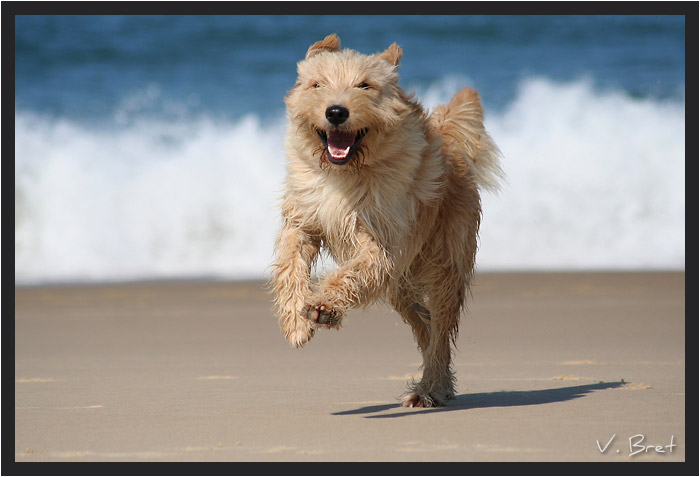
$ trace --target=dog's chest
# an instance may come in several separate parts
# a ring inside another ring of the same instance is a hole
[[[304,205],[304,209],[313,211],[313,220],[323,232],[327,241],[335,249],[343,249],[352,248],[355,236],[360,230],[370,234],[389,251],[396,249],[409,234],[411,226],[415,222],[416,208],[415,199],[405,191],[398,191],[389,187],[379,187],[375,184],[369,184],[358,181],[350,181],[328,180],[317,183],[313,190],[302,195],[310,201]]]

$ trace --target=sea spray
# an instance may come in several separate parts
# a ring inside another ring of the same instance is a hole
[[[503,152],[508,181],[500,197],[484,196],[484,218],[478,262],[482,269],[682,269],[684,265],[685,229],[685,138],[684,105],[678,102],[635,99],[618,91],[595,92],[589,79],[567,84],[556,84],[539,77],[522,83],[513,102],[503,114],[487,117],[486,125]]]
[[[284,154],[282,148],[283,123],[263,124],[253,116],[232,123],[201,118],[184,125],[150,121],[114,130],[94,129],[66,120],[56,121],[20,113],[16,117],[16,258],[15,272],[18,283],[61,280],[123,280],[145,278],[217,276],[241,278],[258,278],[271,256],[271,240],[278,227],[274,201],[280,193],[284,169]]]
[[[100,281],[167,278],[263,278],[271,261],[274,238],[280,226],[276,204],[282,192],[285,165],[283,145],[285,122],[282,108],[273,120],[253,115],[234,120],[203,114],[168,117],[131,111],[127,121],[122,115],[107,124],[92,124],[75,119],[55,118],[20,109],[15,113],[15,279],[18,284],[64,281]],[[486,126],[501,149],[507,181],[500,195],[483,194],[484,214],[477,262],[479,270],[566,269],[682,269],[684,265],[684,177],[684,106],[680,101],[634,98],[620,91],[598,91],[588,79],[561,84],[542,77],[522,81],[513,101],[501,110],[486,110]],[[446,100],[469,80],[449,77],[416,94],[429,108]]]

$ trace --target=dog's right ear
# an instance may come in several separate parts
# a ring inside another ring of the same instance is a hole
[[[322,40],[315,43],[310,46],[306,54],[305,59],[309,59],[319,53],[326,51],[334,52],[339,51],[340,47],[340,38],[335,34],[330,34]]]
[[[401,48],[394,42],[383,52],[378,56],[384,59],[394,66],[398,66],[398,65],[403,53]]]

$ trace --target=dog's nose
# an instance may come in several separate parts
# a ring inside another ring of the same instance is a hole
[[[325,113],[327,120],[336,126],[341,124],[347,120],[349,116],[349,110],[345,107],[341,105],[335,104],[337,105],[332,105],[327,108]]]

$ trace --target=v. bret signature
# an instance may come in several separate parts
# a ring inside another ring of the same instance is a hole
[[[641,453],[648,453],[652,451],[660,454],[673,453],[673,448],[678,446],[674,442],[674,435],[671,436],[670,444],[664,446],[662,445],[642,445],[646,437],[642,434],[636,434],[636,435],[629,437],[629,457],[637,455]],[[614,433],[604,446],[601,447],[600,441],[596,440],[596,443],[600,452],[605,453],[616,437]],[[616,453],[621,452],[617,448]]]

